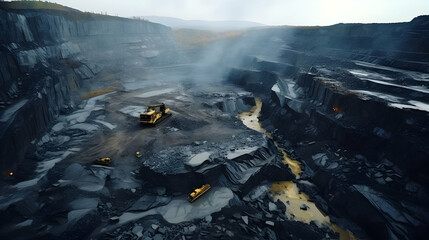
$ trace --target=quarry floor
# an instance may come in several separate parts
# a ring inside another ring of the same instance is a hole
[[[23,166],[0,189],[0,209],[6,214],[0,236],[21,239],[41,238],[46,239],[80,239],[85,238],[108,239],[176,239],[211,238],[234,239],[241,238],[264,239],[349,239],[366,238],[365,233],[346,219],[327,215],[328,204],[318,194],[307,165],[301,159],[312,159],[319,168],[332,173],[331,178],[338,180],[343,184],[331,194],[335,198],[341,186],[362,186],[379,186],[393,190],[398,182],[404,181],[388,163],[377,166],[344,149],[338,143],[326,141],[315,142],[303,141],[292,147],[286,145],[283,138],[265,130],[258,118],[263,103],[251,93],[237,86],[225,83],[224,78],[198,71],[191,65],[184,64],[149,68],[134,67],[123,71],[103,71],[90,81],[85,82],[80,93],[85,99],[71,112],[62,115],[46,134],[33,142],[33,146],[27,155],[30,163]],[[164,103],[171,109],[172,116],[155,126],[145,126],[138,123],[139,115],[149,104]],[[187,197],[191,190],[209,182],[213,188],[194,203],[188,203]],[[109,167],[95,165],[93,160],[109,156],[113,161]],[[413,206],[412,201],[400,199],[407,206]],[[388,190],[391,197],[399,195]],[[405,208],[394,203],[398,210]],[[136,152],[140,152],[142,157],[136,157]]]
[[[292,181],[279,182],[277,187],[268,182],[255,183],[247,204],[236,196],[228,187],[214,186],[209,192],[192,204],[186,200],[189,193],[182,189],[175,191],[165,186],[163,177],[149,179],[141,171],[142,164],[166,174],[175,172],[174,165],[159,166],[164,160],[176,157],[182,161],[176,172],[193,172],[187,166],[198,166],[207,160],[212,161],[219,156],[229,160],[242,156],[249,156],[267,142],[268,137],[245,126],[236,114],[252,109],[252,104],[228,112],[217,107],[229,98],[253,98],[252,94],[234,86],[225,85],[217,79],[208,79],[211,84],[197,84],[191,79],[182,80],[184,69],[173,67],[134,73],[126,79],[120,79],[122,86],[113,91],[86,99],[75,111],[62,115],[49,132],[34,143],[35,153],[33,163],[23,167],[2,187],[0,208],[8,214],[8,222],[2,224],[2,236],[13,236],[17,239],[30,239],[34,236],[50,239],[79,239],[83,237],[132,239],[143,238],[169,238],[173,239],[192,238],[205,236],[227,238],[250,236],[255,231],[260,231],[258,237],[276,238],[273,230],[278,221],[300,224],[289,237],[294,234],[306,236],[308,229],[319,238],[339,236],[329,228],[329,222],[305,194],[300,194]],[[138,121],[139,114],[151,103],[165,103],[171,110],[172,116],[156,126],[143,126]],[[285,192],[289,192],[295,206],[283,211],[275,200],[284,198],[283,207],[288,199]],[[94,160],[102,157],[110,157],[113,161],[109,167],[94,165]],[[98,79],[106,85],[114,84],[112,76],[100,74]],[[87,84],[85,91],[100,90],[97,85]],[[240,202],[240,211],[235,211],[231,204],[234,200]],[[152,77],[168,81],[152,81]],[[257,116],[253,115],[253,121],[257,122]],[[143,155],[137,159],[136,152]]]

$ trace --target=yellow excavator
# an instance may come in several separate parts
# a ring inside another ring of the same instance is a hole
[[[166,108],[164,103],[160,103],[162,104],[158,104],[150,105],[148,106],[145,112],[141,112],[139,122],[142,124],[149,124],[154,125],[162,121],[168,117],[172,115],[169,108]]]
[[[188,198],[189,202],[193,202],[198,198],[208,191],[211,187],[210,184],[205,184],[201,187],[196,189],[191,193],[189,194]]]

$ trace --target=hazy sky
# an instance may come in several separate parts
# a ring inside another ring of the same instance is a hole
[[[429,14],[429,0],[50,0],[82,11],[97,12],[106,12],[110,15],[116,15],[125,17],[136,16],[162,16],[175,17],[190,20],[244,20],[257,22],[269,25],[329,25],[339,23],[403,22],[408,21],[419,15]]]

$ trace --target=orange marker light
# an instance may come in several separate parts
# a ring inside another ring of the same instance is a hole
[[[332,108],[334,112],[335,111],[337,113],[341,113],[341,109],[339,107],[335,106]]]
[[[9,172],[9,176],[13,176],[14,173],[13,172]]]

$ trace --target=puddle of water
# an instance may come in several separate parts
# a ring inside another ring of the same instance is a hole
[[[251,129],[259,132],[264,134],[271,139],[272,139],[272,137],[271,133],[267,132],[261,125],[258,119],[262,106],[262,102],[259,98],[255,98],[255,103],[256,105],[248,112],[244,112],[238,115],[238,118],[242,121],[244,125]],[[275,142],[276,147],[277,147],[282,154],[283,156],[283,162],[289,166],[290,170],[294,173],[297,178],[299,178],[299,176],[302,171],[300,167],[299,162],[291,159],[288,156],[285,150],[279,146],[277,142]]]
[[[313,221],[318,227],[329,227],[335,232],[340,233],[340,240],[354,240],[356,239],[350,231],[342,229],[338,225],[330,223],[330,218],[316,207],[315,203],[309,201],[309,197],[305,194],[300,192],[299,189],[295,183],[291,181],[273,183],[270,189],[270,192],[275,200],[281,200],[286,206],[286,215],[288,219],[303,222],[308,224]],[[263,104],[259,98],[255,98],[255,106],[248,112],[243,112],[237,116],[243,123],[246,127],[264,134],[272,140],[272,135],[263,128],[259,122],[258,118]],[[287,164],[290,169],[298,180],[302,170],[298,161],[289,158],[285,150],[279,146],[278,142],[274,142],[276,146],[283,156],[283,163]],[[306,211],[300,208],[305,205]]]
[[[291,220],[295,220],[306,223],[315,222],[319,227],[324,226],[329,226],[330,222],[329,217],[324,215],[315,205],[315,203],[308,201],[309,197],[304,193],[300,193],[298,188],[295,183],[290,181],[282,182],[273,183],[270,189],[270,191],[276,201],[279,199],[286,204],[286,216]],[[304,205],[308,208],[305,210],[300,209]]]
[[[255,101],[256,105],[248,112],[244,112],[238,115],[238,118],[242,121],[244,125],[253,130],[257,131],[266,135],[270,137],[271,139],[271,135],[266,130],[262,128],[261,124],[259,122],[258,117],[260,113],[262,105],[262,103],[260,99],[255,97]]]
[[[309,197],[305,193],[301,193],[295,183],[290,181],[282,182],[273,183],[270,189],[270,192],[276,201],[279,200],[285,203],[286,207],[286,215],[289,220],[293,220],[303,222],[309,224],[312,220],[318,227],[329,227],[335,232],[339,233],[341,240],[355,240],[357,239],[350,231],[343,229],[337,225],[330,222],[330,218],[317,208],[316,204],[309,201]],[[303,204],[306,206],[307,210],[302,210],[301,207]]]
[[[353,235],[353,233],[348,230],[343,229],[337,225],[331,223],[330,228],[335,232],[339,233],[340,237],[340,240],[358,240],[358,238]]]
[[[289,157],[284,149],[280,147],[279,146],[277,142],[275,142],[275,145],[282,154],[283,156],[283,163],[288,165],[289,168],[298,180],[300,178],[300,174],[302,173],[299,162],[290,158]]]

